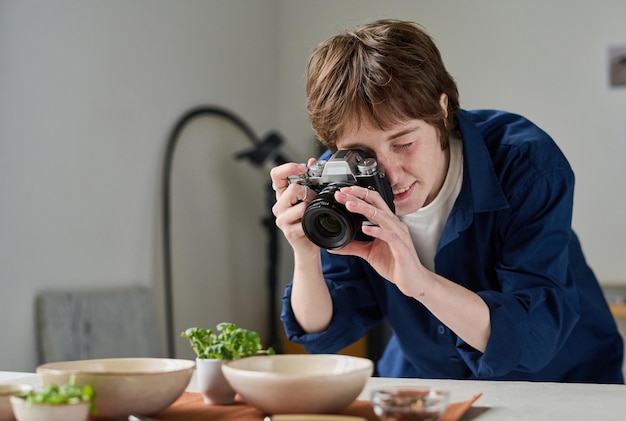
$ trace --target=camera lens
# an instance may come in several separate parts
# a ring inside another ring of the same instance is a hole
[[[322,190],[318,195],[307,207],[303,215],[302,225],[305,233],[309,240],[320,247],[326,249],[339,249],[344,247],[352,241],[359,229],[362,218],[358,215],[353,214],[347,211],[345,207],[334,200],[334,192],[339,188],[333,186],[333,188],[327,188]]]
[[[319,225],[319,229],[324,231],[329,236],[333,236],[338,235],[341,231],[341,222],[333,215],[329,213],[320,215],[315,222]]]

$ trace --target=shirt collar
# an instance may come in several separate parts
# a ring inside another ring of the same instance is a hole
[[[471,112],[463,110],[458,110],[456,117],[463,142],[464,168],[464,186],[469,187],[474,212],[485,212],[499,210],[507,208],[509,204],[502,190],[481,130],[483,122],[474,120]]]

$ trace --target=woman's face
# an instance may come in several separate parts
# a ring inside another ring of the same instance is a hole
[[[410,214],[427,205],[434,200],[444,183],[448,168],[449,158],[449,148],[442,150],[438,130],[433,126],[419,119],[412,119],[395,125],[388,129],[383,130],[366,125],[351,124],[346,126],[344,131],[336,143],[338,149],[360,149],[377,159],[378,163],[382,165],[392,188],[394,196],[395,212],[398,216]]]

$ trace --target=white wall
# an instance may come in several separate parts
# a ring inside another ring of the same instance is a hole
[[[34,296],[43,289],[94,288],[106,285],[155,284],[160,289],[160,175],[166,140],[175,122],[187,109],[202,104],[217,104],[236,112],[261,135],[275,126],[277,112],[276,47],[276,3],[272,0],[187,1],[121,0],[100,1],[44,0],[1,0],[0,5],[0,231],[0,370],[33,370],[36,364],[33,306]],[[217,144],[207,162],[222,160],[235,164],[222,140],[214,139]],[[246,295],[218,297],[247,313],[258,311],[246,303]],[[221,215],[209,214],[196,224],[228,225]],[[215,201],[228,202],[237,192],[222,194],[207,187],[206,196],[214,195]],[[216,240],[204,252],[208,257],[221,253],[221,240]],[[263,251],[245,263],[253,268],[265,265]],[[219,320],[190,320],[183,314],[182,321],[208,327]],[[264,319],[258,317],[251,328],[264,329]],[[263,177],[250,182],[261,189]],[[249,147],[245,140],[225,140]],[[199,301],[204,308],[215,296]],[[207,282],[224,283],[230,280],[219,278]],[[257,227],[259,221],[251,219],[245,223]],[[187,302],[188,310],[198,306],[195,302]]]
[[[590,261],[603,282],[626,281],[626,224],[623,218],[626,201],[622,180],[626,178],[626,90],[607,89],[606,48],[613,43],[626,43],[626,2],[603,0],[581,6],[567,0],[504,2],[497,0],[454,1],[294,0],[216,1],[119,0],[99,1],[0,0],[0,285],[0,370],[32,370],[36,364],[33,307],[35,293],[48,288],[93,288],[103,285],[153,284],[160,292],[160,173],[165,143],[171,127],[183,112],[199,104],[219,104],[241,115],[260,135],[274,128],[284,133],[290,155],[303,162],[314,150],[304,106],[304,72],[310,49],[336,31],[373,18],[390,17],[418,20],[433,35],[459,84],[463,107],[502,108],[528,115],[552,134],[571,160],[578,177],[574,222]],[[212,209],[190,237],[182,254],[191,266],[205,253],[215,273],[201,288],[216,283],[218,296],[194,289],[206,276],[206,270],[178,266],[180,271],[192,273],[192,287],[179,295],[190,309],[179,314],[177,327],[239,317],[265,333],[264,308],[256,306],[265,269],[263,234],[258,227],[260,193],[250,189],[265,180],[246,169],[217,181],[213,167],[230,161],[231,143],[208,151],[205,144],[196,153],[205,155],[213,170],[204,172],[193,151],[185,167],[208,183],[207,194],[216,200],[202,205]],[[221,140],[223,129],[204,122],[190,130],[193,140],[202,130]],[[241,212],[227,212],[242,201],[250,203],[247,234]],[[237,257],[227,251],[253,241],[258,252],[246,249]],[[285,250],[281,268],[285,282],[290,274],[289,251]],[[198,196],[197,190],[180,186],[187,199]],[[223,242],[231,226],[234,239]],[[245,142],[233,134],[228,141]],[[207,311],[197,313],[198,301]]]

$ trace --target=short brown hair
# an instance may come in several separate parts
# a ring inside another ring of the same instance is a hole
[[[337,150],[336,142],[348,122],[366,123],[383,130],[406,119],[421,119],[436,127],[440,134],[442,148],[447,147],[449,131],[459,104],[457,85],[444,66],[440,53],[431,37],[418,25],[412,22],[386,19],[365,24],[328,39],[314,49],[308,64],[306,92],[308,101],[307,108],[312,126],[321,142],[333,152]],[[447,118],[440,105],[440,96],[445,93],[448,98]]]

